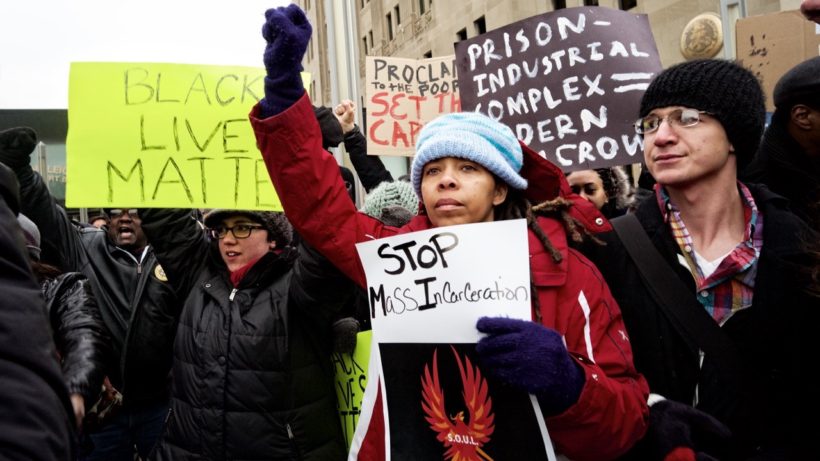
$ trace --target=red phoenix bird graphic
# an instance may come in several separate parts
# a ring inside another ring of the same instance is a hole
[[[473,367],[469,359],[465,356],[466,369],[454,347],[451,346],[459,368],[463,389],[462,394],[469,416],[466,422],[464,411],[460,411],[454,416],[447,416],[445,408],[444,395],[440,385],[437,360],[437,349],[433,353],[432,374],[426,364],[424,370],[424,375],[421,380],[422,388],[422,406],[431,429],[438,433],[437,438],[447,448],[444,459],[458,461],[492,461],[492,458],[481,448],[489,441],[494,429],[494,416],[492,412],[492,401],[488,394],[487,381],[482,377],[478,367]]]

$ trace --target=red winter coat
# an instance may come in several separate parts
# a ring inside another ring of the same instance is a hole
[[[631,348],[619,309],[599,271],[589,260],[567,245],[566,235],[559,221],[541,217],[539,223],[563,258],[559,264],[554,262],[533,233],[529,231],[530,269],[540,303],[543,324],[564,336],[568,350],[584,370],[586,381],[578,401],[563,413],[545,419],[557,451],[574,460],[607,460],[623,454],[646,432],[648,411],[647,405],[648,385],[633,365]],[[428,218],[420,214],[402,228],[390,227],[358,211],[347,195],[335,159],[322,149],[322,137],[307,94],[281,114],[262,120],[257,118],[258,106],[250,114],[258,145],[287,216],[302,237],[360,285],[365,286],[364,272],[355,248],[356,243],[432,227]],[[533,184],[539,184],[540,196],[531,191],[528,196],[543,199],[569,190],[563,174],[549,162],[543,161],[529,149],[525,149],[526,160],[524,172]],[[374,419],[359,453],[359,459],[375,460],[384,458],[384,427]],[[580,203],[574,215],[593,225],[586,207]]]

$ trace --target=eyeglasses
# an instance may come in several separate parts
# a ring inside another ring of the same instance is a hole
[[[697,125],[701,120],[700,114],[706,114],[711,115],[709,112],[696,110],[697,109],[677,109],[672,111],[664,117],[653,114],[648,115],[636,121],[634,125],[636,133],[644,135],[653,133],[658,130],[662,122],[665,121],[673,127],[691,127]]]
[[[133,218],[139,218],[139,215],[137,209],[107,209],[106,212],[110,218],[114,218],[127,214]]]
[[[262,229],[265,227],[261,225],[242,224],[238,224],[232,227],[219,226],[219,227],[209,229],[210,237],[217,239],[223,239],[230,231],[236,239],[243,239],[248,238],[254,229]]]

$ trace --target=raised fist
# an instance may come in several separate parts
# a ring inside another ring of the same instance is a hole
[[[286,7],[271,8],[265,12],[266,21],[262,29],[262,34],[267,43],[263,58],[265,66],[269,76],[279,72],[302,72],[301,62],[312,34],[312,28],[303,11],[295,4],[291,4]]]
[[[339,121],[342,128],[343,133],[348,133],[355,127],[355,104],[350,100],[345,99],[334,108],[334,114]]]
[[[31,128],[27,127],[16,127],[0,131],[0,161],[13,170],[29,165],[30,161],[30,155],[34,150],[37,145],[38,141],[37,133]]]
[[[266,21],[262,29],[262,34],[267,43],[263,56],[263,60],[267,73],[264,86],[265,96],[260,102],[260,117],[264,118],[279,114],[295,103],[305,93],[300,73],[302,69],[301,61],[307,48],[312,32],[312,28],[303,11],[296,4],[291,4],[286,7],[282,7],[266,10]]]

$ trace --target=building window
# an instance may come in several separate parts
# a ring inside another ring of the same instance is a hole
[[[419,15],[423,15],[425,13],[426,9],[426,0],[418,0],[419,11]]]
[[[393,40],[394,36],[393,33],[392,14],[388,13],[386,16],[387,29],[388,33],[388,40]]]
[[[369,46],[372,50],[374,44],[373,37],[373,33],[371,29],[368,33],[369,45]]]
[[[368,53],[368,43],[367,38],[366,36],[362,38],[363,47],[364,53],[362,54],[367,55]]]
[[[466,28],[464,28],[457,32],[457,41],[462,41],[467,39],[467,33]]]
[[[584,0],[584,2],[583,2],[585,6],[599,6],[598,4],[598,0]]]
[[[432,58],[432,50],[428,51],[423,54],[423,58],[427,59]]]
[[[619,0],[619,6],[621,10],[628,10],[636,7],[637,5],[637,0]]]
[[[394,8],[394,10],[396,21],[396,25],[400,25],[401,23],[400,5],[396,5]]]
[[[486,17],[482,16],[475,21],[474,20],[474,25],[476,34],[479,35],[486,33],[486,23],[485,18]]]
[[[553,0],[554,11],[555,10],[565,9],[566,7],[566,1],[564,0]]]

